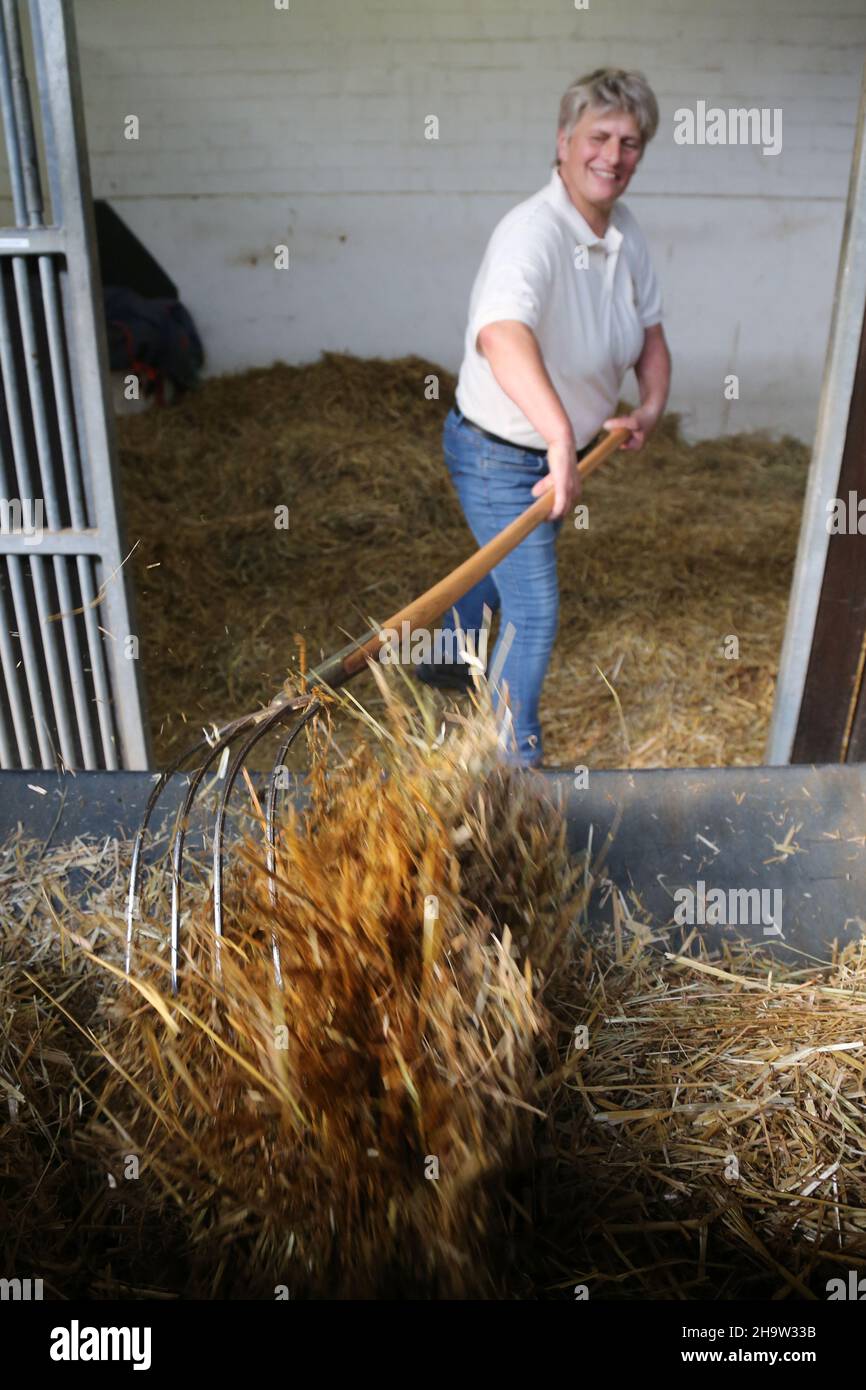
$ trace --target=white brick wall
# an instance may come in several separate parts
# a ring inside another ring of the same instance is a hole
[[[580,72],[606,62],[642,67],[658,92],[663,121],[627,198],[649,235],[665,291],[668,330],[675,356],[674,407],[685,412],[692,434],[764,426],[811,438],[830,315],[866,35],[866,8],[839,0],[593,0],[587,12],[575,10],[573,0],[292,0],[288,13],[258,0],[75,0],[95,193],[108,198],[176,279],[204,334],[211,372],[282,360],[305,362],[326,348],[389,356],[414,351],[458,366],[469,287],[487,237],[499,215],[548,179],[559,93]],[[673,142],[673,112],[702,98],[720,106],[782,107],[784,148],[774,159],[751,147],[680,147]],[[721,383],[728,372],[740,374],[741,400],[724,402]],[[141,140],[125,142],[122,122],[129,112],[140,116]],[[273,270],[273,245],[290,244],[291,270]],[[423,139],[427,114],[440,118],[440,141]]]

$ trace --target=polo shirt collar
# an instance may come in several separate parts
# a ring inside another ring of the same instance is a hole
[[[615,225],[612,217],[604,237],[599,237],[588,224],[573,203],[556,167],[553,168],[548,188],[548,197],[555,208],[566,221],[578,239],[578,243],[589,247],[597,245],[609,256],[619,251],[623,238],[622,232]]]

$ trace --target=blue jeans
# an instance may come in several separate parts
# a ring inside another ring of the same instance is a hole
[[[476,650],[485,604],[493,613],[501,609],[499,638],[487,667],[499,695],[506,685],[513,719],[512,758],[526,766],[541,762],[543,746],[538,703],[558,625],[558,589],[555,543],[562,521],[542,523],[484,579],[471,589],[456,605],[459,627],[472,637]],[[455,405],[446,418],[443,435],[445,461],[469,525],[479,545],[485,544],[533,503],[532,486],[548,474],[547,458],[516,446],[494,443],[471,428]],[[443,628],[452,627],[451,611],[442,618]]]

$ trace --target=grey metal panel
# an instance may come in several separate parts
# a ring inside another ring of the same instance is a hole
[[[3,236],[0,240],[0,256],[8,256],[26,253],[43,256],[65,255],[66,249],[66,240],[62,229],[50,228],[9,229],[4,227]]]
[[[50,435],[47,406],[30,282],[25,260],[16,257],[12,263],[18,302],[18,315],[29,396],[31,423],[34,431],[40,483],[31,480],[26,454],[16,458],[19,479],[28,497],[42,496],[50,530],[58,530],[61,524],[61,495],[58,485]],[[83,676],[74,627],[72,591],[63,558],[55,557],[45,561],[45,570],[52,564],[59,603],[61,628],[66,656],[65,669],[60,655],[58,638],[48,621],[50,616],[40,607],[40,621],[51,697],[63,761],[68,768],[81,765],[67,697],[67,683],[71,687],[76,717],[89,725],[89,713],[84,705]],[[46,594],[47,573],[43,573],[43,557],[35,553],[31,560],[35,586]],[[17,395],[21,382],[7,383],[7,403]],[[84,766],[95,766],[91,752],[91,758],[84,757]],[[92,748],[88,727],[84,741]]]
[[[64,530],[57,532],[45,532],[38,546],[38,554],[47,556],[56,555],[72,556],[101,554],[101,538],[97,532]],[[31,556],[34,552],[34,544],[27,536],[15,534],[5,534],[2,538],[1,553]],[[4,498],[9,493],[3,493]]]
[[[699,923],[699,936],[710,948],[741,933],[772,949],[820,951],[833,941],[858,941],[866,929],[866,849],[862,827],[866,824],[866,765],[835,765],[708,769],[654,769],[613,773],[591,772],[588,789],[575,789],[573,774],[552,774],[548,784],[556,788],[567,817],[569,846],[576,855],[588,851],[593,864],[604,848],[602,875],[610,887],[596,896],[592,917],[596,925],[613,920],[609,892],[618,891],[637,919],[659,928],[672,921],[678,889],[730,892],[779,894],[781,935],[756,923],[745,929]]]
[[[856,142],[853,157],[844,231],[814,447],[802,517],[801,528],[766,755],[769,765],[790,762],[814,635],[829,540],[826,503],[837,495],[866,300],[866,71],[864,67]]]
[[[67,329],[74,338],[76,412],[93,489],[94,525],[105,540],[97,577],[103,596],[99,622],[109,635],[105,644],[120,744],[120,762],[127,768],[147,768],[151,759],[137,662],[124,656],[124,638],[136,632],[132,599],[121,573],[126,554],[121,544],[121,524],[113,415],[108,383],[108,350],[96,254],[96,236],[86,144],[77,42],[70,5],[63,0],[30,0],[54,220],[64,226],[67,240],[65,284],[72,320]]]
[[[51,616],[55,609],[51,594],[48,567],[51,562],[38,554],[38,546],[33,546],[28,567],[10,566],[9,573],[16,619],[22,636],[22,652],[27,670],[27,679],[37,721],[37,738],[43,763],[54,764],[59,753],[67,767],[76,767],[75,742],[66,702],[63,665]],[[51,477],[43,474],[38,484],[31,468],[29,445],[24,409],[24,392],[15,360],[12,319],[4,285],[0,283],[0,371],[8,414],[8,424],[12,446],[12,462],[21,496],[31,499],[44,496],[49,522],[59,514]],[[34,595],[36,624],[43,656],[48,692],[42,692],[41,667],[37,664],[36,649],[24,579],[25,572],[29,574]],[[25,359],[32,358],[36,350],[35,335],[27,331],[23,343]],[[0,478],[7,498],[11,489],[8,483],[10,470],[4,460]],[[53,748],[51,729],[56,725],[60,749]],[[19,262],[17,257],[12,263],[18,289]]]
[[[104,323],[72,8],[70,0],[28,0],[52,225],[46,228],[35,130],[21,34],[19,0],[2,0],[0,31],[0,88],[16,226],[0,229],[0,267],[11,271],[0,286],[0,366],[8,419],[8,446],[3,495],[42,501],[46,524],[40,537],[0,534],[0,554],[6,554],[2,616],[16,625],[0,645],[9,719],[0,732],[0,760],[8,766],[15,730],[16,760],[25,766],[35,740],[42,765],[93,768],[147,768],[150,754],[136,661],[126,659],[124,639],[136,631],[125,582]],[[14,671],[16,651],[23,666],[23,681]],[[22,708],[25,684],[31,709]]]
[[[611,927],[613,894],[618,894],[635,919],[661,931],[672,922],[675,890],[704,882],[708,891],[778,890],[782,893],[781,934],[765,933],[760,924],[737,929],[698,923],[698,934],[710,947],[740,932],[784,958],[800,951],[824,956],[833,941],[860,940],[866,923],[866,852],[862,839],[866,815],[866,766],[850,765],[593,771],[587,789],[575,790],[573,773],[543,773],[550,796],[566,813],[569,849],[579,864],[587,857],[597,885],[587,913],[592,930]],[[72,776],[0,772],[0,841],[22,821],[35,839],[67,844],[79,835],[131,837],[138,827],[154,780],[150,774],[85,772]],[[172,777],[157,813],[147,848],[148,872],[171,874],[165,850],[190,780],[184,774]],[[193,804],[189,842],[196,853],[211,840],[213,809],[206,795]],[[239,795],[233,808],[233,832],[260,833],[259,820],[247,797]],[[305,784],[298,778],[289,794],[303,806]],[[777,849],[786,840],[788,853]]]

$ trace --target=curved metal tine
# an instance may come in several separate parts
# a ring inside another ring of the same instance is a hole
[[[277,799],[279,790],[278,775],[282,768],[286,755],[303,728],[322,707],[320,703],[314,700],[282,745],[272,768],[266,810],[266,838],[267,854],[266,863],[268,878],[269,897],[272,907],[276,907],[277,900],[276,877],[276,847],[275,824]],[[272,932],[272,953],[275,983],[278,989],[282,989],[282,970],[276,928]]]
[[[203,779],[214,760],[228,746],[238,731],[236,725],[232,725],[229,732],[211,747],[210,755],[198,768],[191,779],[178,819],[172,846],[172,888],[170,942],[170,964],[172,993],[177,996],[179,985],[179,954],[182,865],[183,851],[191,806]]]
[[[141,860],[144,840],[152,815],[169,779],[177,773],[185,762],[209,746],[209,740],[205,738],[200,740],[181,755],[160,774],[147,801],[142,819],[135,837],[131,862],[127,904],[125,970],[126,975],[130,973],[133,944],[135,911],[141,868]]]
[[[218,979],[221,974],[221,942],[223,917],[222,906],[222,880],[224,829],[231,792],[239,772],[249,753],[258,742],[287,718],[297,714],[312,700],[313,696],[303,696],[280,708],[261,722],[239,748],[227,772],[225,787],[221,796],[214,831],[213,862],[213,906],[215,941],[215,972]]]
[[[134,932],[135,908],[140,878],[143,843],[155,808],[170,778],[181,769],[184,763],[212,745],[210,737],[204,736],[177,758],[160,774],[148,799],[141,822],[134,841],[129,881],[127,908],[125,974],[130,974]],[[222,739],[248,725],[256,716],[250,715],[239,718],[216,730],[216,739]]]

